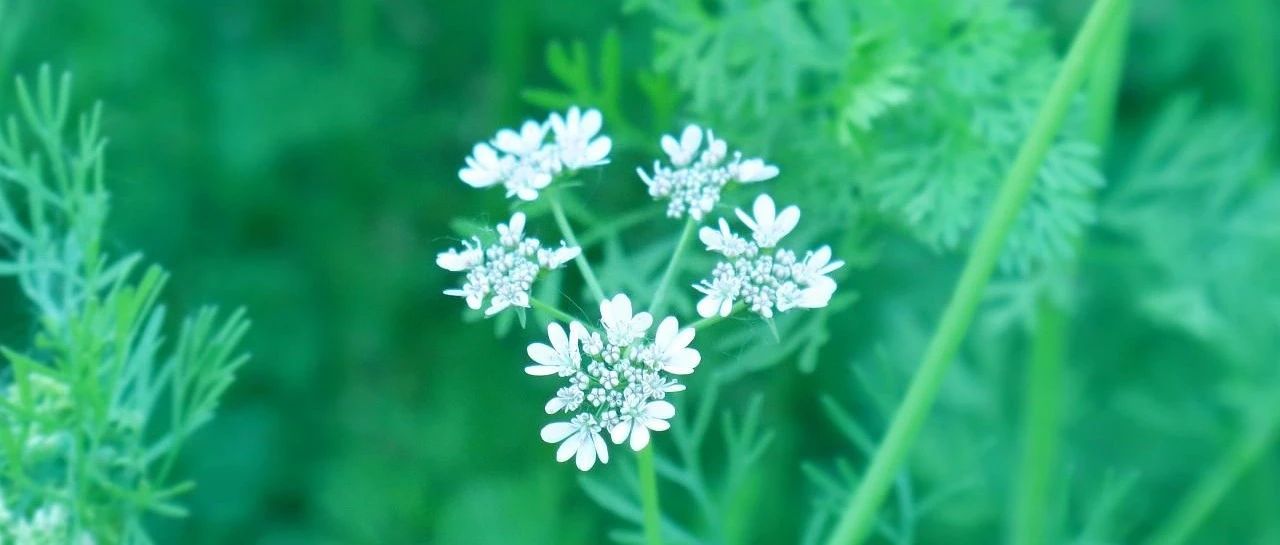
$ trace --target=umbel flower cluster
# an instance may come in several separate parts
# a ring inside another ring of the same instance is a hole
[[[664,135],[660,143],[670,162],[669,167],[655,160],[652,177],[638,167],[637,172],[648,187],[651,197],[669,199],[667,215],[674,218],[682,217],[686,214],[699,222],[719,202],[722,190],[729,182],[752,183],[772,179],[778,175],[779,169],[757,158],[743,160],[741,152],[735,152],[730,157],[726,141],[716,138],[711,130],[689,125],[683,131],[679,140],[669,135]]]
[[[453,248],[437,256],[437,266],[452,272],[466,272],[466,281],[462,288],[445,290],[445,294],[464,298],[471,309],[479,310],[487,300],[489,304],[485,316],[491,316],[509,307],[529,308],[532,284],[541,272],[559,268],[580,254],[580,248],[568,246],[563,240],[558,248],[545,248],[538,239],[524,236],[526,216],[518,211],[507,224],[499,224],[496,228],[498,236],[496,243],[484,246],[477,236],[463,243],[463,249]]]
[[[536,239],[525,235],[526,215],[517,211],[508,223],[496,225],[497,241],[487,242],[476,236],[438,255],[436,265],[451,272],[466,272],[464,286],[443,292],[464,299],[468,307],[491,317],[509,308],[536,308],[556,319],[547,326],[547,341],[528,344],[528,375],[558,378],[563,382],[543,408],[558,419],[542,428],[541,438],[557,446],[557,461],[572,461],[583,471],[609,462],[609,441],[639,451],[649,446],[652,433],[667,430],[677,410],[668,395],[685,390],[676,377],[691,374],[702,359],[692,344],[696,330],[672,317],[655,320],[666,290],[671,286],[681,252],[694,229],[685,229],[646,312],[636,312],[626,293],[607,297],[586,258],[562,209],[560,189],[542,193],[559,177],[608,163],[612,140],[600,134],[603,120],[599,111],[573,108],[564,115],[551,114],[545,122],[525,121],[519,130],[503,129],[490,141],[477,144],[458,175],[463,182],[478,189],[503,184],[508,196],[524,201],[547,199],[565,240],[557,247],[545,247]],[[818,308],[829,304],[837,283],[827,275],[842,266],[826,245],[799,258],[791,250],[775,248],[781,239],[796,227],[801,212],[793,205],[778,213],[770,196],[759,195],[750,216],[738,209],[738,216],[753,231],[750,240],[735,234],[722,218],[717,229],[705,226],[697,233],[707,249],[724,257],[709,277],[693,287],[704,295],[696,310],[705,318],[726,317],[742,306],[766,318],[794,308]],[[727,183],[749,184],[775,178],[780,169],[757,158],[745,159],[710,131],[691,124],[678,138],[664,135],[660,142],[670,164],[655,161],[652,175],[637,169],[652,197],[670,200],[666,215],[699,223],[716,208]],[[599,324],[590,324],[531,296],[532,286],[543,272],[561,267],[570,260],[576,261],[585,283],[600,302]],[[695,326],[706,326],[716,320],[703,320]]]
[[[490,142],[476,144],[459,175],[462,181],[476,188],[486,188],[500,183],[505,186],[507,198],[516,197],[524,201],[536,201],[539,191],[546,188],[561,173],[605,164],[612,147],[612,140],[606,136],[597,136],[602,126],[602,114],[594,109],[583,112],[573,106],[565,116],[553,112],[545,122],[526,121],[518,131],[507,129],[500,130]],[[555,135],[551,141],[546,140],[549,134]]]
[[[547,442],[560,445],[555,456],[561,463],[572,458],[580,470],[589,470],[596,462],[607,463],[609,456],[603,435],[606,431],[615,444],[626,442],[637,452],[648,445],[651,431],[663,431],[669,428],[668,420],[675,415],[675,407],[665,399],[666,394],[685,390],[671,375],[691,374],[700,362],[700,353],[689,346],[696,334],[692,328],[681,329],[675,317],[667,317],[659,324],[653,336],[648,335],[654,319],[648,312],[633,313],[631,300],[625,295],[621,294],[600,303],[601,326],[604,332],[590,331],[578,321],[570,322],[568,333],[557,322],[547,326],[550,344],[534,343],[529,345],[528,354],[534,363],[524,370],[533,376],[557,376],[566,382],[544,408],[548,414],[572,416],[567,420],[549,424],[542,429],[541,436]]]
[[[800,260],[792,250],[775,248],[779,242],[797,226],[800,216],[799,208],[791,205],[778,213],[771,197],[763,193],[754,201],[751,216],[740,209],[735,210],[737,217],[753,231],[751,241],[743,238],[730,229],[727,221],[721,218],[717,229],[703,226],[698,235],[709,251],[721,254],[725,259],[717,263],[710,278],[703,280],[693,287],[704,295],[696,307],[701,317],[728,316],[737,302],[741,301],[753,312],[765,318],[796,308],[821,308],[828,304],[837,286],[835,281],[827,275],[843,266],[843,261],[832,261],[832,251],[827,245],[806,253]]]

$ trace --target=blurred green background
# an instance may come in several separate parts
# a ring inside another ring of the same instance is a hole
[[[813,125],[767,126],[771,119],[794,114],[778,96],[766,95],[765,114],[682,83],[679,62],[662,64],[654,33],[678,27],[651,9],[624,12],[621,2],[490,0],[232,0],[201,2],[134,0],[10,0],[0,27],[0,75],[29,74],[43,62],[74,73],[80,102],[104,101],[114,213],[110,238],[122,249],[137,249],[174,272],[169,298],[181,310],[208,302],[246,305],[255,323],[248,342],[253,356],[214,421],[187,450],[182,467],[198,482],[186,520],[154,520],[158,542],[193,544],[599,544],[622,521],[584,495],[574,468],[554,463],[551,448],[536,441],[544,389],[521,374],[523,347],[538,330],[493,340],[493,327],[459,319],[461,304],[439,294],[457,280],[433,267],[433,256],[455,242],[454,219],[497,220],[508,208],[498,193],[469,190],[455,175],[472,144],[526,117],[542,117],[566,85],[545,62],[550,42],[580,43],[593,58],[609,35],[617,44],[621,92],[567,90],[569,99],[605,108],[605,128],[618,142],[614,163],[582,198],[610,214],[649,202],[630,170],[657,154],[656,138],[694,120],[722,127],[731,144],[780,162],[777,194],[812,206],[810,239],[840,234],[871,215],[868,239],[843,237],[846,260],[870,255],[845,281],[862,298],[833,315],[826,330],[839,342],[815,345],[816,371],[772,361],[720,391],[718,410],[743,412],[758,393],[774,440],[724,513],[742,528],[721,529],[725,543],[797,543],[822,505],[823,490],[799,468],[803,459],[828,469],[839,455],[861,465],[821,400],[839,400],[878,434],[905,381],[905,371],[885,371],[880,390],[868,393],[866,377],[880,365],[910,369],[950,288],[962,254],[886,219],[884,209],[823,210],[860,202],[857,192],[821,193],[864,174],[845,162],[872,162],[857,146]],[[1274,185],[1275,144],[1264,135],[1277,128],[1277,6],[1267,1],[1137,1],[1097,230],[1079,267],[1086,284],[1073,303],[1084,320],[1074,331],[1060,509],[1063,542],[1082,542],[1093,511],[1105,509],[1096,543],[1134,543],[1165,516],[1173,503],[1244,430],[1269,429],[1280,389],[1267,385],[1277,362],[1279,210],[1273,203],[1247,215],[1261,240],[1235,248],[1243,236],[1217,232],[1201,188]],[[913,465],[921,491],[939,491],[939,505],[916,522],[919,543],[992,543],[1000,534],[1016,440],[1026,342],[1007,322],[980,321]],[[1196,543],[1280,543],[1280,456],[1271,445],[1211,517]],[[1062,51],[1083,16],[1083,2],[1019,3],[1051,50]],[[1140,169],[1181,169],[1176,203],[1118,189]],[[32,330],[12,285],[0,290],[0,339],[23,339]],[[801,57],[811,54],[763,9],[752,31],[764,46]],[[799,105],[824,85],[801,78],[784,97]],[[755,2],[704,2],[711,18]],[[800,129],[826,145],[799,150],[793,136]],[[758,54],[738,41],[725,61]],[[1181,121],[1166,108],[1180,96],[1189,114]],[[826,170],[822,184],[797,181],[809,170]],[[1231,203],[1276,202],[1276,198],[1232,195]],[[711,349],[707,359],[738,359],[744,353]],[[668,485],[673,510],[692,509]],[[916,52],[924,66],[938,58],[926,45]],[[772,70],[800,69],[783,55]]]

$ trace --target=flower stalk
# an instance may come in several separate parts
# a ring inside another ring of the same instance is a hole
[[[637,468],[639,480],[639,489],[642,503],[644,536],[646,545],[662,545],[660,504],[657,487],[654,450],[652,447],[637,452]]]
[[[656,316],[661,314],[665,309],[666,295],[678,270],[684,254],[697,228],[699,221],[690,216],[686,222],[677,243],[672,256],[660,280],[649,308],[649,312]]]
[[[529,301],[533,308],[547,314],[556,320],[561,322],[570,323],[576,320],[573,316],[557,307],[539,299],[531,297]]]
[[[549,202],[555,221],[567,243],[574,247],[580,247],[575,233],[566,215],[558,195],[549,195]],[[599,281],[584,254],[580,253],[574,260],[590,291],[597,301],[604,301],[606,297]]]
[[[927,347],[918,371],[865,475],[827,542],[831,545],[859,544],[873,531],[881,504],[901,469],[934,403],[946,372],[973,319],[1012,226],[1027,200],[1037,173],[1066,116],[1071,100],[1085,78],[1108,28],[1119,13],[1124,0],[1098,0],[1092,6],[1037,114],[1035,121],[1000,189],[987,221],[981,230],[935,333]]]
[[[1049,542],[1053,497],[1053,479],[1060,462],[1061,436],[1065,413],[1063,405],[1067,352],[1067,331],[1071,315],[1047,292],[1039,294],[1024,391],[1021,452],[1010,510],[1012,516],[1009,541],[1012,545],[1043,545]],[[1098,148],[1099,162],[1103,161],[1114,123],[1116,103],[1123,68],[1131,2],[1126,0],[1107,30],[1089,78],[1087,123],[1089,140]],[[1072,260],[1066,266],[1065,278],[1075,279],[1078,262]],[[1083,238],[1077,240],[1075,255],[1080,255],[1084,242]]]

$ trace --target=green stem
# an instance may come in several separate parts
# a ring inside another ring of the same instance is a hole
[[[1113,130],[1117,101],[1124,65],[1131,8],[1131,2],[1125,1],[1118,14],[1109,26],[1088,83],[1088,102],[1087,135],[1097,148],[1101,157],[1108,146]]]
[[[1032,341],[1032,353],[1027,371],[1023,407],[1021,455],[1012,495],[1010,537],[1009,542],[1014,545],[1043,545],[1049,541],[1054,477],[1059,467],[1062,428],[1064,424],[1063,397],[1067,356],[1066,331],[1069,319],[1067,311],[1054,301],[1050,293],[1040,293]],[[1131,2],[1125,1],[1116,16],[1107,27],[1088,82],[1087,134],[1099,151],[1100,165],[1111,136],[1124,61]],[[1075,278],[1077,262],[1067,264],[1064,278]],[[1076,241],[1078,256],[1085,241],[1081,238]]]
[[[1026,374],[1021,458],[1015,486],[1011,543],[1015,545],[1043,545],[1048,542],[1052,483],[1058,460],[1058,452],[1061,441],[1063,377],[1064,373],[1066,314],[1043,293],[1037,311],[1030,364]]]
[[[653,446],[638,453],[638,472],[644,516],[644,531],[647,545],[661,545],[660,504],[654,460]],[[655,316],[664,311],[665,297],[677,270],[683,254],[696,228],[698,222],[690,218],[685,225],[666,269],[654,293],[648,312]]]
[[[551,316],[557,320],[567,323],[578,321],[572,315],[550,304],[532,297],[529,300],[532,307],[537,310],[541,311]]]
[[[684,253],[699,222],[690,217],[685,225],[666,269],[660,280],[649,308],[649,314],[656,316],[665,310],[665,300],[667,292],[675,276]]]
[[[1221,501],[1239,478],[1273,446],[1280,434],[1280,404],[1272,403],[1267,414],[1263,415],[1258,423],[1247,428],[1220,460],[1197,482],[1163,525],[1159,527],[1148,542],[1149,545],[1178,545],[1187,541]]]
[[[1082,83],[1107,27],[1116,16],[1124,0],[1098,0],[1091,9],[1038,113],[1027,139],[1023,143],[1008,174],[1002,184],[987,221],[979,234],[952,296],[942,316],[937,330],[927,347],[918,371],[865,475],[827,543],[831,545],[858,544],[865,540],[874,528],[880,507],[888,490],[902,466],[935,400],[943,379],[956,351],[963,340],[1000,255],[1005,240],[1027,199],[1040,166],[1065,118],[1072,98]]]
[[[567,244],[574,247],[581,247],[568,220],[558,195],[549,195],[549,200],[554,218]],[[597,302],[606,300],[606,296],[595,274],[585,256],[585,252],[580,252],[574,261]]]
[[[661,518],[658,495],[654,455],[654,446],[651,445],[637,453],[637,466],[639,478],[639,486],[643,509],[643,525],[646,545],[662,545],[661,524]]]

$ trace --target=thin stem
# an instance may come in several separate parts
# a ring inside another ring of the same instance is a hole
[[[1059,467],[1062,428],[1064,424],[1063,395],[1066,369],[1068,313],[1047,292],[1039,294],[1035,325],[1031,341],[1032,352],[1025,380],[1021,441],[1021,456],[1014,485],[1009,542],[1013,545],[1043,545],[1049,541],[1054,476]],[[1125,1],[1118,14],[1107,28],[1088,82],[1087,134],[1099,151],[1099,164],[1103,159],[1113,129],[1116,104],[1123,69],[1131,2]],[[1074,279],[1078,263],[1073,261],[1066,265],[1065,278]],[[1078,256],[1085,241],[1080,237],[1076,242]]]
[[[637,453],[637,466],[639,478],[639,486],[643,509],[643,525],[646,545],[662,545],[661,524],[661,518],[658,495],[654,455],[654,447],[651,445]]]
[[[580,247],[571,225],[569,223],[558,195],[551,194],[549,200],[554,218],[567,244],[574,247]],[[580,252],[574,261],[597,302],[606,300],[605,294],[595,274],[585,256],[585,252]]]
[[[668,289],[673,281],[684,253],[696,229],[699,222],[690,217],[686,223],[666,269],[655,291],[654,296],[649,308],[649,314],[656,316],[665,310],[665,301]]]
[[[1187,541],[1221,501],[1240,477],[1272,447],[1280,435],[1280,403],[1273,403],[1267,408],[1268,413],[1261,416],[1261,421],[1247,428],[1217,463],[1191,489],[1169,518],[1157,530],[1149,541],[1148,545],[1178,545]]]
[[[1127,40],[1131,6],[1131,2],[1125,1],[1119,13],[1108,27],[1095,64],[1088,82],[1088,100],[1087,135],[1102,155],[1107,148],[1113,131],[1117,103],[1127,46]]]
[[[1038,113],[1035,121],[1000,189],[987,221],[979,234],[952,296],[942,316],[937,330],[927,347],[919,369],[864,477],[828,541],[829,545],[858,544],[865,540],[874,528],[882,502],[901,468],[934,402],[947,370],[971,323],[1009,232],[1027,200],[1038,170],[1066,115],[1072,98],[1083,81],[1106,28],[1115,17],[1124,0],[1098,0],[1091,9]]]
[[[532,307],[537,310],[541,311],[551,316],[557,320],[567,323],[577,321],[573,316],[555,306],[535,298],[530,297],[529,301]]]
[[[1042,293],[1037,312],[1037,320],[1032,341],[1032,355],[1026,376],[1022,430],[1022,451],[1015,485],[1012,532],[1010,542],[1015,545],[1043,545],[1048,542],[1049,534],[1048,528],[1052,499],[1051,495],[1053,476],[1058,463],[1058,453],[1061,441],[1063,376],[1064,376],[1066,313]]]

